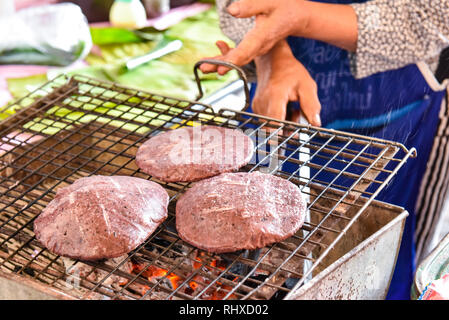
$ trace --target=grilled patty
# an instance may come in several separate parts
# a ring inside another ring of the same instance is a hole
[[[85,260],[94,260],[114,258],[131,251],[146,240],[167,216],[167,209],[169,197],[166,191],[156,183],[135,177],[115,176],[92,176],[77,180],[73,184],[58,190],[55,197],[35,220],[34,225],[34,231],[38,240],[47,248],[54,253],[71,258]]]
[[[151,138],[140,146],[136,155],[136,162],[139,168],[144,172],[163,181],[170,182],[187,182],[199,180],[226,172],[234,171],[247,164],[253,155],[254,145],[250,138],[238,130],[214,126],[201,126],[199,127],[186,127],[165,132]]]
[[[260,248],[272,243],[281,241],[293,235],[302,225],[305,219],[306,203],[298,187],[285,179],[262,173],[256,172],[252,173],[227,173],[195,183],[190,189],[179,198],[176,207],[176,225],[179,236],[187,242],[201,249],[216,253],[231,252],[243,249],[253,249]]]

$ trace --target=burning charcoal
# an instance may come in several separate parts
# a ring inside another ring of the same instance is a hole
[[[299,278],[289,278],[285,281],[284,286],[287,288],[291,290],[298,282],[299,280]]]
[[[147,243],[145,246],[146,249],[152,251],[157,251],[155,252],[160,253],[164,250],[162,249],[168,247],[171,243],[170,241],[162,239],[158,237],[154,237],[151,241],[152,242]]]
[[[119,265],[122,261],[127,260],[119,267],[119,271],[120,270],[127,273],[131,273],[133,270],[133,263],[128,259],[128,255],[122,255],[122,256],[115,258],[106,260],[105,263],[107,265],[115,267]]]
[[[119,289],[128,282],[128,279],[122,277],[115,274],[108,276],[109,272],[91,266],[68,258],[62,257],[62,259],[66,268],[66,272],[70,275],[76,276],[80,278],[80,279],[84,279],[93,283],[97,283],[102,280],[104,286],[108,286],[114,289]],[[126,255],[113,259],[106,260],[104,264],[113,268],[116,268],[123,260],[127,259],[127,255]],[[122,271],[129,274],[132,272],[132,263],[128,259],[125,263],[120,266],[118,270]]]
[[[34,270],[30,268],[27,267],[25,268],[21,271],[22,272],[33,277],[35,274]],[[22,268],[19,266],[15,266],[14,271],[15,273],[19,272],[19,270]]]
[[[282,287],[284,287],[290,290],[298,283],[299,279],[297,278],[287,278]],[[272,299],[275,300],[283,300],[287,294],[287,292],[283,290],[279,290],[273,295]]]
[[[221,254],[221,256],[227,266],[230,265],[241,253],[241,257],[247,259],[252,260],[256,262],[258,260],[260,253],[260,248],[255,250],[244,250],[238,251],[232,254]],[[245,276],[251,271],[252,267],[242,262],[237,261],[230,267],[229,273],[237,274]]]
[[[133,283],[127,287],[127,291],[128,290],[135,293],[136,294],[142,296],[144,296],[150,288],[149,286],[138,284],[140,283]]]
[[[69,258],[63,257],[59,258],[62,260],[67,274],[72,275],[73,275],[77,274],[79,277],[84,278],[88,276],[88,275],[92,273],[93,267],[90,266],[77,261]]]

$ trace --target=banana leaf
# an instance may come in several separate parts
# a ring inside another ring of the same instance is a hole
[[[91,28],[92,40],[99,50],[90,53],[86,59],[89,66],[67,73],[70,75],[79,74],[124,85],[152,93],[181,99],[196,100],[198,90],[193,73],[193,65],[202,58],[218,55],[219,51],[214,44],[218,40],[231,41],[222,34],[218,24],[218,16],[217,11],[213,8],[190,18],[186,19],[166,30],[157,30],[151,27],[137,30],[131,30],[115,28]],[[164,43],[177,38],[183,42],[183,47],[178,51],[147,63],[131,70],[123,70],[123,64],[132,57],[143,55]],[[44,83],[48,78],[44,75],[15,79],[8,79],[8,86],[13,96],[18,98],[27,94],[32,88]],[[220,76],[216,74],[202,75],[202,86],[206,96],[238,78],[236,72],[231,72],[224,76]],[[96,117],[95,119],[80,110],[79,114],[70,113],[64,114],[64,110],[60,108],[48,110],[49,113],[55,113],[70,123],[76,123],[88,121],[110,121],[106,118]],[[58,123],[50,125],[42,119],[36,119],[27,125],[27,129],[48,134],[55,134],[67,125]],[[111,113],[121,111],[119,118],[126,120],[131,116],[122,110],[123,106],[112,105],[108,108],[94,110],[97,112],[112,115]],[[0,113],[0,118],[4,118],[15,112],[14,105]],[[143,115],[139,118],[144,123],[150,121],[162,121],[157,119],[151,120],[151,115]],[[131,124],[126,129],[133,130],[144,130],[135,125]],[[123,125],[123,121],[115,120],[111,125]]]
[[[13,49],[0,51],[0,64],[21,64],[25,63],[27,64],[42,65],[65,66],[79,59],[85,48],[86,44],[84,41],[80,41],[68,51],[58,49],[47,45],[43,45],[39,48],[30,47],[16,48]]]
[[[94,76],[106,80],[147,91],[178,98],[191,100],[196,98],[198,90],[193,74],[193,65],[202,58],[215,56],[221,54],[214,43],[219,40],[223,40],[232,45],[231,41],[223,34],[219,27],[217,11],[213,8],[204,12],[184,20],[166,30],[159,31],[152,27],[143,28],[135,31],[127,31],[139,36],[141,41],[121,43],[116,40],[114,44],[97,38],[93,41],[100,49],[101,55],[90,54],[87,58],[90,67],[77,71],[77,73]],[[132,70],[123,70],[122,66],[129,58],[145,54],[163,43],[177,38],[183,42],[183,47],[179,50]],[[201,75],[203,88],[206,96],[224,86],[230,82],[237,79],[237,74],[233,71],[224,76],[219,76],[215,74]],[[148,42],[148,38],[156,39]],[[158,38],[156,35],[163,36]]]
[[[112,27],[107,28],[90,28],[90,31],[93,43],[97,45],[119,44],[128,43],[142,42],[142,38],[140,37],[131,30],[120,28]]]

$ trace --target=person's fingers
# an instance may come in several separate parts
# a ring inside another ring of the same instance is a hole
[[[216,44],[217,46],[220,50],[222,54],[222,57],[220,57],[220,60],[224,60],[224,57],[232,50],[225,41],[217,41]],[[231,69],[223,66],[217,66],[217,73],[220,75],[224,75]]]
[[[261,92],[260,87],[257,87],[252,103],[252,109],[254,114],[264,114],[264,106],[266,106],[267,105],[263,95],[263,92]]]
[[[228,54],[230,50],[232,50],[226,42],[220,40],[216,42],[216,45],[220,51],[222,55],[222,56],[216,56],[209,59],[222,60],[223,60],[223,56],[227,54]],[[219,67],[220,66],[205,63],[200,66],[200,70],[204,73],[210,73],[217,72]],[[228,70],[223,73],[223,74],[230,70],[228,68]],[[223,72],[223,70],[220,71]]]
[[[267,115],[268,116],[275,119],[282,120],[282,121],[286,119],[286,108],[288,101],[288,97],[279,95],[280,96],[273,96],[270,100]]]
[[[299,123],[300,121],[301,114],[301,110],[296,108],[290,108],[290,110],[287,110],[287,113],[286,120],[292,122]],[[285,137],[289,137],[292,139],[297,139],[300,137],[298,132],[294,132],[298,129],[295,127],[287,126],[287,128],[283,130],[285,132],[283,132]]]
[[[222,55],[226,55],[231,49],[228,44],[225,41],[219,40],[216,43],[216,45],[222,54]]]
[[[220,75],[224,75],[231,70],[230,68],[223,66],[218,66],[217,71],[218,74]]]
[[[200,65],[199,68],[203,73],[210,73],[217,72],[218,67],[216,65],[205,63],[204,63]],[[217,59],[217,57],[212,57],[214,58],[206,58],[209,59]]]
[[[247,64],[253,60],[258,56],[260,56],[266,53],[276,44],[275,40],[268,36],[263,24],[256,24],[256,26],[248,32],[236,48],[232,49],[228,54],[224,56],[224,60],[228,61],[237,65],[242,66]]]
[[[227,7],[228,12],[233,16],[237,18],[246,18],[254,16],[260,14],[265,14],[273,9],[273,5],[276,1],[268,0],[256,0],[258,1],[250,0],[242,0],[233,3]]]
[[[265,109],[261,114],[270,118],[277,119],[283,121],[286,119],[286,112],[287,114],[286,106],[288,102],[288,96],[286,92],[278,92],[274,94],[268,94],[267,99],[265,99],[269,101],[264,101],[265,105],[261,107]],[[283,135],[283,130],[278,128],[283,124],[272,120],[267,122],[267,124],[262,128],[267,132],[267,136],[273,134],[272,138],[270,140],[269,144],[276,142],[279,135]]]
[[[255,93],[253,101],[252,108],[254,113],[272,118],[281,120],[285,120],[286,110],[286,106],[288,102],[288,93],[284,90],[277,90],[272,87],[270,88],[258,86]]]
[[[320,110],[321,112],[321,104],[319,100],[315,82],[312,83],[306,89],[301,87],[298,93],[301,109],[309,123],[314,126],[320,127],[321,125]]]

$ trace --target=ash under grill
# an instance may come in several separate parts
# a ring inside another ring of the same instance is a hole
[[[150,94],[79,76],[68,79],[61,76],[9,107],[22,110],[0,123],[0,272],[20,275],[64,292],[73,298],[92,299],[283,299],[330,264],[326,257],[346,232],[360,217],[368,206],[414,152],[397,143],[275,120],[243,112],[223,110],[215,114],[210,107],[195,101],[187,101]],[[253,138],[256,146],[256,156],[242,171],[261,170],[287,179],[299,186],[308,199],[308,219],[297,234],[286,240],[256,251],[243,251],[217,255],[198,250],[180,239],[174,227],[176,199],[191,185],[186,183],[165,183],[153,179],[139,170],[134,161],[137,148],[148,138],[162,131],[197,124],[223,126],[242,130]],[[53,198],[57,189],[73,183],[76,179],[94,174],[109,175],[126,175],[155,180],[165,188],[170,196],[169,217],[141,246],[123,257],[92,263],[72,260],[54,255],[39,244],[33,233],[33,220]]]

